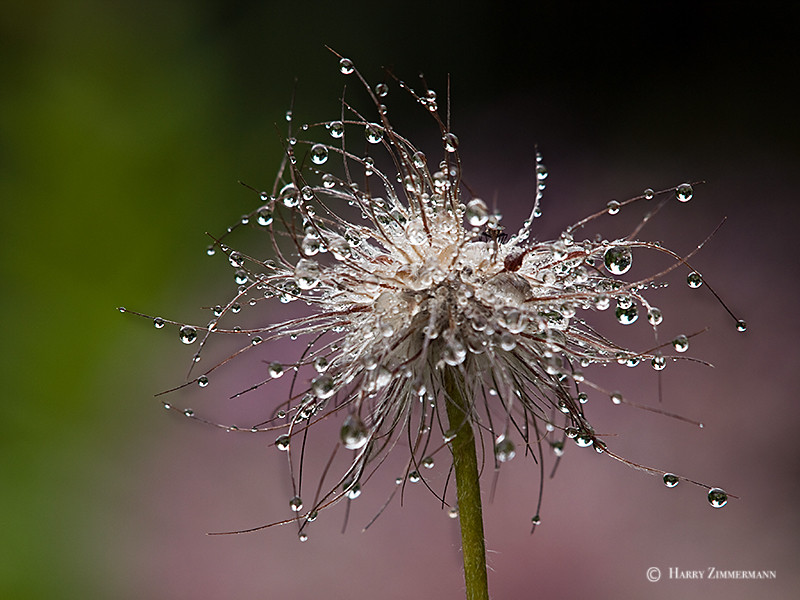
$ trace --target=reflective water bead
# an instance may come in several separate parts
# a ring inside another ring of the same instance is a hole
[[[663,320],[663,316],[661,310],[656,307],[652,307],[648,310],[647,317],[650,324],[656,326],[660,324]]]
[[[289,504],[290,507],[293,512],[298,512],[303,509],[303,504],[302,500],[299,496],[295,496],[290,499]]]
[[[206,250],[206,254],[209,256],[213,256],[214,255],[216,251],[214,247],[215,246],[208,246]]]
[[[417,483],[421,480],[421,476],[419,472],[417,470],[413,470],[409,472],[408,476],[408,480],[412,483]]]
[[[621,246],[615,246],[607,249],[604,254],[604,264],[608,271],[616,275],[621,275],[627,272],[630,268],[632,264],[632,254],[629,248]]]
[[[677,486],[679,482],[679,478],[675,475],[671,473],[665,473],[663,477],[663,481],[665,485],[669,488],[673,488]]]
[[[247,283],[248,279],[248,275],[246,271],[242,270],[237,270],[234,275],[235,283],[238,285],[243,285]]]
[[[616,200],[612,200],[607,203],[607,212],[611,215],[615,215],[619,212],[620,208],[620,203]]]
[[[454,519],[458,518],[458,512],[457,508],[453,507],[450,507],[448,511],[448,516],[450,519]]]
[[[350,59],[346,58],[341,58],[339,62],[339,68],[341,73],[347,75],[354,73],[354,67],[353,63]]]
[[[240,312],[242,307],[241,306],[240,304],[233,304],[231,307],[231,312],[235,314],[239,313]]]
[[[715,508],[720,508],[726,505],[728,501],[728,497],[727,493],[723,490],[719,488],[711,488],[708,493],[708,500],[711,506]]]
[[[190,418],[194,416],[194,412],[191,408],[187,408],[183,410],[183,412],[185,416]]]
[[[308,534],[304,532],[300,532],[298,535],[298,540],[301,542],[306,542],[308,539]]]
[[[336,387],[332,378],[328,376],[321,376],[313,381],[311,387],[312,391],[318,398],[323,399],[331,397],[336,392]]]
[[[275,443],[276,448],[281,451],[288,451],[290,447],[290,435],[283,434],[276,438]]]
[[[688,350],[689,344],[688,337],[685,335],[678,335],[672,342],[674,349],[678,352],[684,352]]]
[[[515,444],[503,434],[496,439],[494,448],[495,456],[499,462],[505,463],[513,459],[516,454]]]
[[[268,368],[268,372],[271,377],[275,379],[279,378],[283,375],[284,371],[283,365],[277,362],[272,362]]]
[[[252,346],[253,345],[257,345],[261,343],[262,343],[263,340],[264,339],[259,336],[254,336],[251,341]]]
[[[587,447],[593,444],[594,440],[591,436],[585,433],[583,433],[578,435],[575,439],[576,444],[580,447]]]
[[[329,133],[330,133],[331,137],[338,139],[343,137],[344,133],[344,127],[342,121],[334,121],[330,123]]]
[[[378,97],[385,97],[388,93],[389,89],[386,83],[380,82],[375,87],[375,92]]]
[[[380,143],[383,138],[383,129],[379,125],[370,123],[365,126],[365,136],[368,142],[374,144]]]
[[[676,195],[677,199],[681,202],[687,202],[692,199],[693,194],[693,190],[692,186],[688,183],[683,183],[676,187]]]
[[[616,405],[620,405],[623,401],[623,396],[620,392],[616,391],[610,395],[611,402]]]
[[[423,459],[422,464],[424,468],[429,469],[433,468],[434,466],[434,461],[433,457],[429,456]]]
[[[232,251],[229,256],[229,261],[232,266],[237,268],[242,267],[244,263],[244,259],[242,255],[236,251]]]
[[[688,274],[687,279],[687,284],[692,288],[699,288],[703,282],[702,277],[697,271],[693,271]]]
[[[315,261],[307,259],[299,259],[295,268],[295,280],[299,288],[303,290],[310,290],[317,286],[319,282],[320,272],[319,264]]]
[[[579,403],[583,404],[587,403],[588,399],[588,395],[584,392],[580,392],[577,396]]]
[[[548,170],[544,164],[539,163],[536,167],[536,175],[538,180],[543,180],[547,178],[548,174]]]
[[[426,157],[424,153],[420,151],[416,151],[413,155],[412,159],[415,167],[421,169],[425,167],[426,163]]]
[[[207,387],[209,383],[209,379],[207,376],[203,375],[199,377],[198,376],[197,382],[200,388],[201,387]]]
[[[579,432],[576,428],[572,427],[568,427],[564,430],[566,437],[573,439],[576,438]]]
[[[483,200],[479,198],[473,198],[466,206],[465,217],[470,225],[474,227],[479,227],[483,225],[488,221],[489,213],[488,208]]]
[[[654,190],[650,189],[652,188],[648,188],[644,190],[644,198],[647,200],[651,200],[653,199],[655,195]]]
[[[197,332],[195,328],[190,326],[182,326],[179,331],[179,337],[181,341],[185,344],[191,344],[196,341],[197,337]]]
[[[311,159],[314,164],[321,165],[325,163],[328,159],[328,151],[327,147],[322,144],[315,144],[311,147],[310,154]]]
[[[318,373],[322,373],[326,371],[329,366],[329,361],[324,356],[320,356],[315,359],[313,364],[315,368]]]
[[[618,322],[624,325],[628,325],[634,323],[638,318],[638,309],[636,305],[633,305],[626,309],[619,307],[618,306],[615,312],[616,316]]]
[[[651,361],[652,366],[654,370],[660,371],[664,369],[666,365],[666,358],[660,354],[653,357]]]
[[[348,499],[353,500],[357,498],[361,495],[361,486],[359,482],[355,482],[346,489],[346,495]]]
[[[155,317],[153,320],[154,327],[158,329],[162,329],[165,325],[165,321],[160,317]]]
[[[541,519],[539,515],[535,515],[531,520],[533,526],[537,526],[537,525],[541,524]]]
[[[447,152],[451,153],[455,152],[458,146],[458,139],[456,135],[452,133],[446,133],[443,137],[444,147]]]
[[[551,442],[552,449],[555,456],[559,457],[563,456],[564,452],[564,443],[561,441]]]
[[[738,320],[736,326],[737,331],[741,332],[745,332],[747,329],[747,325],[745,321],[743,320]]]
[[[262,226],[266,226],[270,225],[273,221],[273,216],[271,212],[268,207],[261,207],[257,212],[257,220],[258,224]]]

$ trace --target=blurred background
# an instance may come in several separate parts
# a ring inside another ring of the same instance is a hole
[[[797,230],[800,135],[797,116],[798,8],[790,5],[707,3],[687,11],[671,6],[617,10],[595,2],[545,5],[427,3],[125,2],[7,2],[0,16],[0,160],[2,307],[0,482],[0,597],[7,598],[349,598],[463,598],[457,525],[424,488],[411,486],[365,534],[360,532],[391,491],[392,467],[352,505],[348,532],[340,534],[344,510],[336,509],[314,526],[305,545],[290,526],[242,536],[208,537],[205,532],[249,527],[288,516],[289,487],[285,461],[259,436],[229,435],[165,412],[153,394],[181,382],[192,354],[173,332],[115,311],[119,305],[184,321],[205,322],[203,308],[226,300],[233,286],[225,259],[204,255],[209,239],[258,204],[238,180],[269,188],[280,160],[284,115],[297,77],[297,122],[337,118],[344,79],[325,43],[352,59],[372,83],[383,78],[382,65],[412,83],[420,71],[443,99],[450,74],[453,130],[459,137],[466,180],[482,197],[496,200],[510,225],[521,221],[533,196],[533,146],[538,143],[550,172],[537,236],[547,238],[615,198],[621,199],[688,180],[706,180],[689,204],[670,204],[641,234],[686,254],[727,216],[727,221],[694,262],[749,329],[741,335],[707,289],[689,290],[678,275],[649,298],[664,310],[666,335],[712,328],[691,342],[690,354],[717,365],[672,364],[663,372],[664,408],[704,421],[705,429],[597,400],[586,408],[618,454],[724,488],[742,497],[721,510],[709,508],[702,489],[683,484],[669,491],[656,479],[570,446],[555,478],[546,482],[541,526],[530,536],[539,469],[521,456],[503,470],[485,516],[492,597],[789,598],[798,590],[798,382],[797,257],[791,254]],[[613,366],[586,375],[643,403],[657,403],[654,372]],[[434,123],[395,87],[388,98],[396,128],[413,140],[434,141]],[[242,365],[227,371],[228,384],[178,393],[176,403],[225,411],[226,387],[254,376]],[[703,570],[776,570],[775,581],[669,581],[668,569]],[[643,215],[636,206],[596,224],[607,235],[625,235]],[[624,333],[648,348],[647,326]],[[646,569],[660,567],[663,581],[648,583]],[[430,476],[441,485],[447,470],[439,466]]]

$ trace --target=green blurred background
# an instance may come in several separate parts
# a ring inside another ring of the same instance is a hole
[[[487,515],[490,546],[498,550],[492,584],[498,599],[545,594],[715,598],[786,597],[797,582],[797,373],[797,258],[792,254],[798,214],[797,9],[779,5],[758,11],[709,2],[686,13],[673,7],[619,11],[582,2],[563,8],[496,3],[473,9],[465,3],[102,2],[6,2],[0,17],[0,197],[2,201],[2,379],[0,462],[0,598],[138,598],[305,597],[324,592],[331,598],[460,597],[458,542],[434,500],[421,494],[385,518],[378,532],[324,533],[317,546],[296,544],[292,532],[208,539],[203,532],[229,526],[239,508],[267,519],[284,509],[283,471],[248,444],[237,445],[164,414],[151,394],[179,382],[189,356],[176,340],[114,310],[117,305],[198,321],[201,308],[222,300],[230,273],[205,255],[205,231],[220,232],[256,202],[236,180],[267,188],[281,157],[276,132],[298,76],[297,109],[320,119],[335,117],[342,79],[324,43],[351,57],[373,82],[385,64],[410,81],[421,69],[442,95],[451,73],[454,121],[468,169],[484,196],[527,203],[531,145],[540,143],[551,170],[549,235],[615,197],[692,178],[708,179],[690,218],[666,215],[664,235],[689,249],[725,215],[731,217],[704,261],[728,301],[752,324],[746,337],[733,335],[723,312],[709,303],[717,329],[704,357],[720,364],[702,393],[708,403],[702,418],[720,424],[717,436],[702,440],[692,432],[685,451],[644,443],[635,451],[657,465],[664,455],[716,482],[732,481],[744,499],[722,516],[687,499],[636,496],[653,485],[608,463],[567,466],[546,492],[553,495],[550,532],[527,538],[524,516]],[[779,569],[777,583],[651,584],[644,580],[644,566],[704,568],[703,556],[724,568]],[[621,486],[654,509],[625,520],[636,509],[619,500]],[[674,442],[685,432],[670,423],[652,434]],[[275,512],[256,510],[275,488]],[[535,489],[535,469],[519,476]],[[620,480],[593,479],[608,468]],[[423,114],[415,128],[431,132]]]

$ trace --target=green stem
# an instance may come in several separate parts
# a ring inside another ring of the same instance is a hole
[[[462,552],[464,567],[467,600],[489,600],[480,485],[475,440],[470,418],[471,404],[465,400],[462,389],[463,380],[454,369],[446,369],[444,375],[445,390],[449,398],[446,402],[447,415],[450,429],[457,434],[450,443],[456,480],[458,507],[462,541]]]

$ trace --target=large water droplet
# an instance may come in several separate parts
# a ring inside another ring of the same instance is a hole
[[[653,199],[655,195],[654,190],[650,189],[652,188],[648,188],[644,190],[644,198],[647,200],[651,200]]]
[[[719,488],[711,488],[708,493],[708,500],[711,506],[715,508],[720,508],[726,505],[728,501],[728,497],[727,493],[723,490]]]
[[[469,224],[474,227],[479,227],[485,224],[488,220],[489,215],[488,208],[483,200],[479,198],[473,198],[466,206],[465,216]]]
[[[679,482],[679,478],[675,475],[671,473],[666,473],[663,477],[664,484],[669,488],[672,488],[677,486]]]
[[[619,306],[616,309],[615,314],[618,322],[624,325],[628,325],[634,323],[638,318],[638,307],[634,304],[626,309]]]
[[[302,500],[299,496],[295,496],[290,499],[289,504],[291,510],[295,512],[299,512],[303,508],[303,504]]]
[[[678,335],[672,342],[674,349],[678,352],[684,352],[688,350],[689,344],[688,337],[685,335]]]
[[[616,200],[612,200],[607,203],[607,212],[611,215],[615,215],[619,212],[620,208],[620,203]]]
[[[745,321],[743,320],[738,320],[736,326],[737,331],[741,332],[745,332],[747,329],[747,325]]]
[[[661,310],[656,307],[652,307],[648,310],[647,317],[650,324],[656,326],[660,324],[663,320],[663,316]]]
[[[322,144],[316,144],[311,147],[310,154],[311,159],[314,164],[321,165],[325,163],[328,159],[328,151],[327,147]]]
[[[347,75],[354,73],[354,67],[353,63],[350,59],[346,58],[341,58],[339,62],[339,68],[341,73]]]
[[[271,377],[275,379],[279,378],[283,375],[284,371],[283,365],[277,362],[272,362],[268,368],[268,372]]]
[[[604,254],[604,264],[608,271],[616,275],[621,275],[627,272],[630,268],[632,264],[632,254],[629,248],[621,246],[615,246],[607,249]]]
[[[444,147],[447,152],[451,153],[455,152],[458,146],[459,141],[456,135],[452,133],[446,133],[443,137]]]
[[[183,326],[179,331],[179,337],[181,341],[185,344],[190,344],[196,341],[197,337],[197,332],[195,328],[190,326]]]
[[[338,139],[343,137],[344,133],[344,124],[340,121],[334,121],[330,123],[329,132],[332,137]]]
[[[165,321],[160,317],[155,317],[153,320],[154,326],[155,328],[160,329],[164,327],[165,325]]]
[[[664,369],[666,365],[666,358],[659,354],[652,358],[651,363],[654,370],[660,371]]]
[[[677,199],[681,202],[687,202],[692,199],[693,194],[693,190],[692,186],[688,183],[684,183],[677,186],[676,191],[676,195]]]
[[[198,376],[197,382],[200,388],[201,387],[207,387],[209,383],[209,379],[207,376],[203,375],[199,377]]]
[[[693,271],[688,274],[687,279],[687,284],[692,288],[699,288],[703,282],[702,277],[697,271]]]
[[[494,448],[495,456],[499,462],[507,462],[513,459],[516,455],[515,444],[503,434],[496,439]]]
[[[310,290],[317,286],[319,282],[320,272],[319,264],[315,261],[306,259],[299,259],[295,268],[295,279],[299,288],[303,290]]]
[[[279,436],[275,441],[275,445],[278,450],[283,451],[288,451],[290,447],[290,436],[285,434]]]
[[[329,376],[325,375],[317,378],[313,382],[311,388],[314,395],[321,399],[325,399],[330,397],[335,393],[336,389],[333,379]]]
[[[375,144],[379,143],[383,138],[383,129],[379,125],[375,124],[367,124],[365,127],[365,136],[368,142]]]
[[[273,221],[273,216],[271,212],[268,207],[261,207],[257,212],[257,220],[258,224],[262,226],[266,226],[270,225]]]

